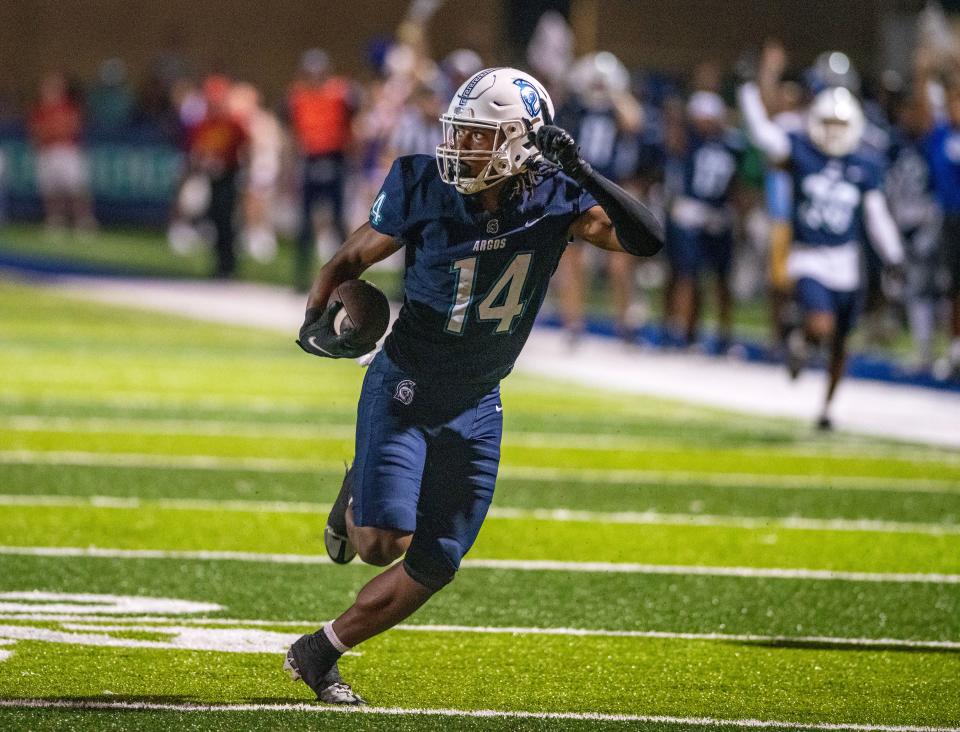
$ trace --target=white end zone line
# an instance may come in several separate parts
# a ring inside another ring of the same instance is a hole
[[[549,571],[667,575],[685,575],[829,581],[952,584],[960,584],[960,574],[930,573],[882,573],[789,568],[737,567],[691,565],[658,565],[634,563],[580,562],[544,560],[465,559],[460,568],[526,571]],[[328,556],[205,550],[133,550],[91,547],[58,547],[0,546],[0,555],[76,558],[209,560],[241,561],[280,564],[326,565],[332,563]]]
[[[120,711],[159,711],[208,713],[217,712],[290,712],[363,714],[397,716],[424,716],[513,719],[529,719],[670,724],[688,727],[710,727],[729,726],[754,729],[775,728],[834,731],[850,730],[856,732],[960,732],[960,727],[819,722],[813,723],[767,720],[600,713],[596,712],[540,712],[485,709],[472,710],[439,708],[407,708],[363,706],[355,707],[299,703],[283,704],[215,704],[77,701],[36,699],[0,699],[0,707],[19,709],[42,709]]]
[[[689,526],[771,530],[775,529],[820,531],[902,533],[939,536],[960,534],[960,524],[943,524],[867,519],[820,519],[800,517],[753,516],[623,511],[619,512],[589,511],[560,508],[515,508],[493,506],[487,514],[492,519],[647,525]],[[166,510],[270,513],[325,514],[329,505],[307,502],[226,500],[122,497],[93,495],[85,496],[46,494],[0,494],[0,506],[81,507],[131,510],[149,506]]]

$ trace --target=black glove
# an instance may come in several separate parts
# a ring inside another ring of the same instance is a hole
[[[580,156],[578,147],[572,136],[565,130],[554,125],[543,125],[534,132],[529,133],[528,138],[541,152],[544,158],[549,162],[560,166],[566,174],[580,182],[583,176],[591,170],[589,164]]]
[[[356,340],[353,329],[345,329],[338,335],[334,329],[334,318],[343,306],[341,302],[331,302],[324,311],[319,308],[311,308],[306,311],[304,322],[300,329],[297,344],[307,353],[318,356],[332,358],[357,358],[373,350],[376,344]]]

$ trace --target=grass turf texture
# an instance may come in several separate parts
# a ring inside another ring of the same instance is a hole
[[[184,548],[321,553],[318,513],[227,511],[224,505],[170,507],[167,499],[328,502],[339,485],[341,460],[350,458],[352,418],[362,372],[353,365],[306,359],[281,336],[60,299],[34,287],[0,284],[0,491],[29,505],[0,505],[0,542],[7,545]],[[951,452],[840,435],[826,439],[788,421],[750,418],[658,400],[595,392],[517,375],[504,382],[506,429],[503,471],[494,507],[658,512],[731,517],[731,525],[702,527],[491,518],[470,557],[851,569],[875,572],[957,572],[960,537],[954,534],[747,528],[735,524],[738,517],[869,519],[951,527],[960,515],[960,462]],[[343,661],[348,678],[378,706],[481,708],[900,724],[957,724],[960,719],[960,653],[774,641],[766,644],[670,639],[433,633],[397,630],[361,646],[364,656]],[[708,576],[616,574],[469,569],[410,620],[414,623],[956,641],[960,639],[960,585],[869,583]],[[270,621],[318,621],[336,614],[376,569],[191,560],[151,560],[0,556],[0,591],[91,592],[191,599],[224,605],[219,616]],[[0,698],[16,698],[295,703],[309,700],[309,691],[284,679],[276,655],[92,647],[17,640],[0,666]],[[318,716],[296,711],[203,713],[0,709],[3,728],[265,728],[322,724]],[[682,729],[670,724],[456,718],[458,729]],[[450,729],[450,718],[336,716],[337,729]],[[151,457],[159,466],[71,465],[65,451],[88,461]],[[82,505],[89,496],[137,497],[136,509]],[[163,466],[163,462],[200,456],[222,460],[205,470]],[[77,506],[31,505],[52,494],[75,499]],[[276,462],[283,470],[240,468],[250,457]],[[0,618],[0,623],[39,626],[39,622]]]

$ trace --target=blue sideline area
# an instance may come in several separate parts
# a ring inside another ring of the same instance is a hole
[[[854,353],[848,360],[848,376],[888,383],[920,387],[960,394],[960,380],[938,380],[930,372],[910,372],[901,364],[877,354]],[[747,341],[736,341],[737,357],[753,363],[781,364],[783,360],[763,344]],[[632,341],[638,345],[653,348],[672,348],[663,328],[655,324],[648,324],[636,330]],[[613,339],[622,339],[611,319],[587,317],[585,330],[592,335]],[[719,358],[728,356],[720,354],[718,341],[713,336],[702,336],[703,352]],[[558,329],[563,327],[559,317],[553,314],[540,316],[536,322],[540,326]],[[822,370],[823,366],[815,364],[810,367]]]

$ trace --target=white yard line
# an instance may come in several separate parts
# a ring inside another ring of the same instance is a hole
[[[911,583],[960,584],[960,574],[932,573],[882,573],[788,568],[733,567],[693,565],[657,565],[634,563],[580,562],[537,560],[465,559],[460,566],[464,569],[485,569],[523,571],[547,571],[570,572],[708,576],[827,581]],[[208,560],[213,561],[241,561],[280,564],[326,565],[332,563],[326,556],[232,551],[123,549],[88,547],[64,547],[0,546],[0,555],[77,558]]]
[[[0,416],[0,429],[30,432],[65,432],[161,434],[179,434],[213,436],[270,437],[281,439],[310,439],[353,440],[356,427],[351,423],[326,423],[309,420],[294,422],[279,422],[250,419],[217,419],[133,418],[124,416],[88,417],[16,414]],[[510,428],[504,435],[504,445],[538,449],[643,451],[649,449],[682,453],[690,448],[677,445],[676,440],[643,435],[589,431],[569,431],[545,432]],[[798,457],[855,457],[874,456],[926,463],[933,462],[960,463],[960,455],[950,452],[925,450],[893,445],[880,447],[867,441],[859,441],[851,446],[821,445],[814,448],[803,445],[777,445],[768,449],[756,448],[740,452],[747,457],[785,454]]]
[[[498,470],[501,478],[540,482],[573,482],[603,485],[700,485],[710,487],[726,487],[768,489],[791,489],[858,490],[905,493],[960,494],[960,481],[948,479],[922,479],[876,476],[791,475],[752,473],[729,473],[620,469],[559,468],[504,465]],[[21,450],[0,450],[0,464],[42,464],[117,467],[307,473],[322,470],[343,470],[346,460],[265,458],[77,451]]]
[[[708,727],[729,726],[754,729],[775,728],[834,731],[849,730],[857,732],[960,732],[960,727],[874,724],[832,722],[808,723],[777,720],[740,719],[602,713],[596,712],[542,712],[486,709],[408,708],[362,706],[356,707],[296,703],[286,704],[220,704],[78,701],[47,699],[1,699],[0,707],[19,709],[40,709],[126,711],[159,711],[208,713],[215,712],[305,712],[322,714],[335,713],[399,716],[425,716],[514,719],[529,719],[670,724],[686,727]]]
[[[488,518],[506,520],[576,522],[596,524],[620,524],[719,527],[755,530],[783,529],[820,531],[902,533],[939,536],[960,534],[960,525],[861,519],[823,519],[764,516],[758,517],[654,512],[609,512],[574,510],[563,508],[524,508],[492,507],[488,514]],[[304,502],[156,498],[142,499],[131,497],[13,494],[0,494],[0,506],[84,507],[133,510],[148,507],[167,510],[218,512],[324,514],[330,509],[328,504]]]
[[[928,640],[919,639],[745,634],[701,633],[670,631],[644,631],[557,627],[479,626],[436,624],[402,624],[394,627],[395,631],[462,634],[538,635],[568,637],[599,637],[741,643],[754,644],[784,644],[825,645],[841,647],[888,648],[904,648],[922,650],[960,650],[960,641]],[[79,615],[40,611],[30,613],[1,613],[0,620],[26,620],[42,622],[62,622],[67,630],[106,632],[133,630],[155,630],[167,633],[166,626],[198,626],[215,629],[220,626],[254,628],[284,628],[299,629],[319,627],[324,621],[311,620],[293,621],[275,621],[255,619],[205,618],[169,618],[157,616],[140,616],[128,617]]]

